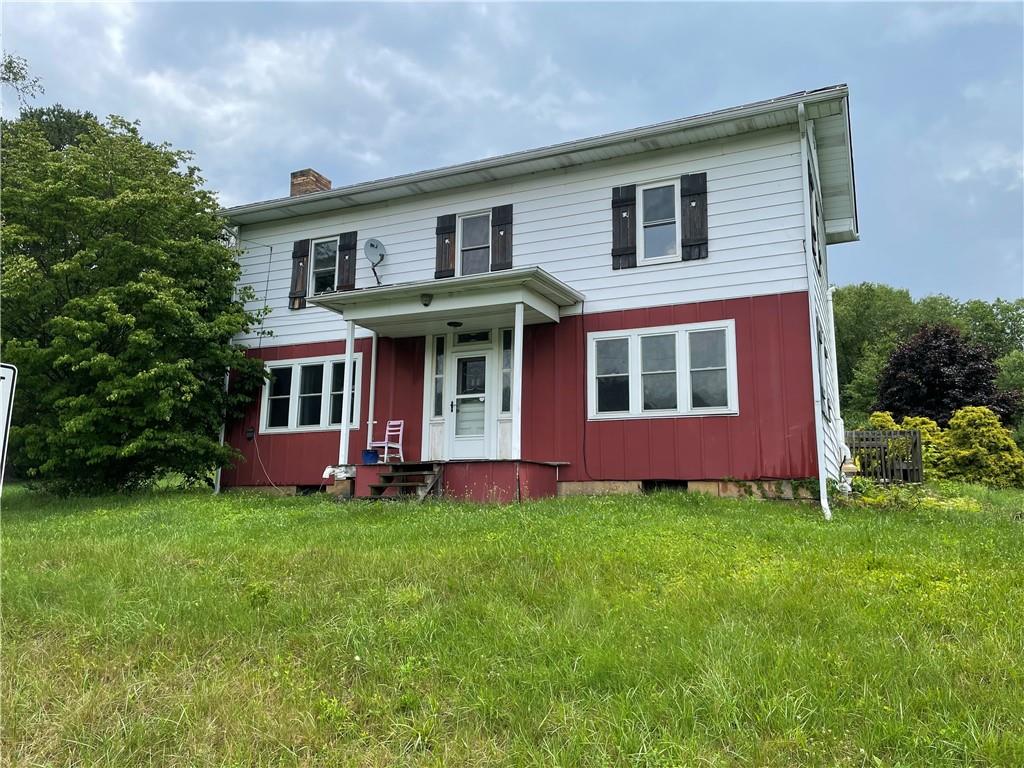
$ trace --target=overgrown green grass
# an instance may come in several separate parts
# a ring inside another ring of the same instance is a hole
[[[258,495],[169,492],[125,498],[60,501],[8,488],[3,507],[3,762],[12,765],[847,765],[1024,766],[1024,524],[1013,519],[1024,507],[1024,495],[971,490],[981,511],[840,509],[830,525],[812,507],[664,493],[643,497],[555,500],[518,506],[338,503],[322,498],[274,499]]]

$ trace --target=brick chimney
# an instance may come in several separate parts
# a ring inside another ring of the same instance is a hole
[[[331,190],[331,181],[317,171],[311,168],[300,170],[291,173],[290,188],[290,196],[296,196],[316,192]]]

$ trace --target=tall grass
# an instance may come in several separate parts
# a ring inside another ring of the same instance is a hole
[[[982,512],[841,510],[830,525],[811,507],[676,494],[544,501],[516,506],[336,503],[322,497],[275,499],[253,494],[209,495],[181,491],[63,502],[8,488],[3,507],[3,759],[9,765],[993,765],[1024,766],[1024,529],[1011,512],[1024,495],[982,499]]]

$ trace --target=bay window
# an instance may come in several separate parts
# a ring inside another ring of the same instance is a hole
[[[635,418],[732,414],[738,413],[738,394],[734,320],[724,320],[682,325],[614,331],[595,332],[588,335],[588,414],[591,419],[616,418]]]
[[[333,430],[340,428],[342,421],[345,375],[345,359],[336,357],[319,357],[284,361],[276,361],[269,364],[270,378],[263,388],[260,433]],[[353,383],[349,421],[351,429],[359,429],[361,365],[361,353],[354,353],[355,379]]]

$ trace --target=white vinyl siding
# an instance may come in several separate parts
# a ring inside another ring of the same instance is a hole
[[[738,382],[734,320],[728,319],[698,323],[589,333],[587,358],[588,412],[589,419],[640,418],[738,414]]]
[[[287,309],[292,245],[297,239],[327,237],[339,231],[359,230],[358,253],[368,237],[382,240],[389,254],[377,270],[384,285],[419,280],[432,281],[435,267],[435,228],[437,216],[464,211],[486,211],[495,205],[514,204],[513,251],[516,267],[538,265],[585,295],[587,313],[806,290],[808,286],[803,247],[804,225],[800,144],[795,126],[637,156],[422,197],[405,198],[374,206],[241,227],[243,284],[252,287],[259,298],[249,307],[261,308],[265,296],[271,311],[263,326],[274,334],[262,345],[306,343],[340,338],[343,326],[339,315],[313,306],[298,312]],[[611,188],[706,171],[708,177],[709,259],[692,262],[668,261],[626,270],[611,270]],[[357,285],[375,284],[366,259],[357,259]],[[254,331],[240,340],[253,345],[260,339]]]
[[[263,387],[261,399],[260,434],[266,434],[339,430],[341,426],[339,416],[342,407],[339,400],[343,395],[344,356],[324,356],[296,359],[267,361],[271,379]],[[355,376],[350,423],[352,429],[359,429],[362,364],[361,353],[354,353]]]

